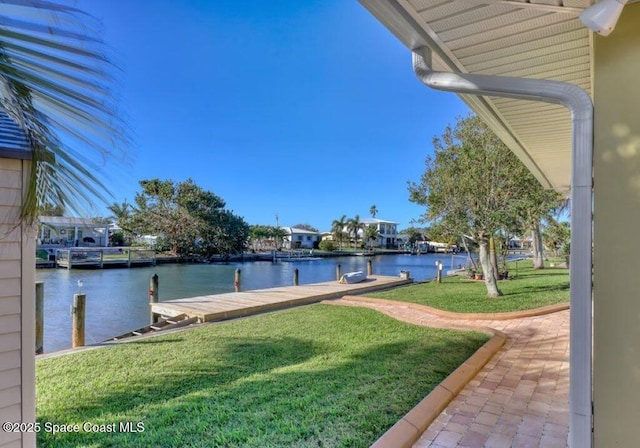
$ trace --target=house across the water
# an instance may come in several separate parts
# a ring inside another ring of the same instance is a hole
[[[84,246],[85,247],[109,247],[109,225],[95,222],[93,219],[53,216],[41,216],[39,219],[38,242],[38,246],[51,248]]]
[[[283,247],[286,249],[296,249],[303,248],[312,249],[317,248],[322,238],[322,233],[294,227],[283,227],[283,229],[286,233]]]

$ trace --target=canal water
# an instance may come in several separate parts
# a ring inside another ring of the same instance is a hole
[[[85,338],[87,344],[96,343],[147,325],[149,320],[148,291],[150,277],[156,273],[159,277],[159,301],[188,297],[233,292],[234,271],[241,268],[241,281],[242,291],[292,285],[294,269],[299,269],[299,284],[306,284],[335,280],[336,266],[340,263],[343,273],[361,270],[366,271],[367,257],[352,256],[304,261],[254,262],[219,264],[168,264],[151,267],[96,269],[41,269],[36,271],[36,280],[44,282],[44,353],[70,348],[71,342],[71,318],[70,311],[73,295],[79,291],[78,281],[82,281],[82,292],[86,294],[86,321]],[[379,275],[398,276],[401,270],[410,271],[413,278],[418,281],[434,278],[436,274],[435,262],[442,261],[444,271],[466,264],[466,255],[427,254],[418,256],[406,255],[380,255],[372,257],[373,273]]]

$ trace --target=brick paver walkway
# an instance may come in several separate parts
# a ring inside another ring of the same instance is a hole
[[[489,327],[504,332],[508,339],[502,348],[468,384],[428,428],[413,448],[465,447],[510,448],[544,447],[551,448],[567,446],[569,411],[568,401],[569,387],[569,310],[541,316],[509,320],[471,320],[449,319],[406,307],[401,304],[395,305],[367,303],[342,299],[332,303],[374,308],[394,318],[419,325],[456,328],[467,327]]]

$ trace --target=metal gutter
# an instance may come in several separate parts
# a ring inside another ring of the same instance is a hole
[[[570,415],[569,446],[575,448],[587,448],[592,446],[592,216],[593,104],[588,94],[581,88],[573,84],[557,81],[432,71],[431,49],[423,46],[413,50],[413,69],[419,79],[430,88],[464,94],[493,96],[561,104],[569,109],[572,121],[571,228],[570,281]]]

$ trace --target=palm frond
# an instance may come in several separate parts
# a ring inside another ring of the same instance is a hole
[[[100,165],[110,156],[124,156],[129,142],[129,130],[118,114],[110,87],[113,83],[115,66],[110,63],[98,34],[91,17],[75,8],[63,3],[35,0],[0,0],[0,105],[25,132],[33,152],[34,173],[23,209],[23,219],[30,221],[35,219],[39,204],[47,204],[82,213],[83,204],[94,204],[96,199],[106,203],[108,193],[100,173]]]

